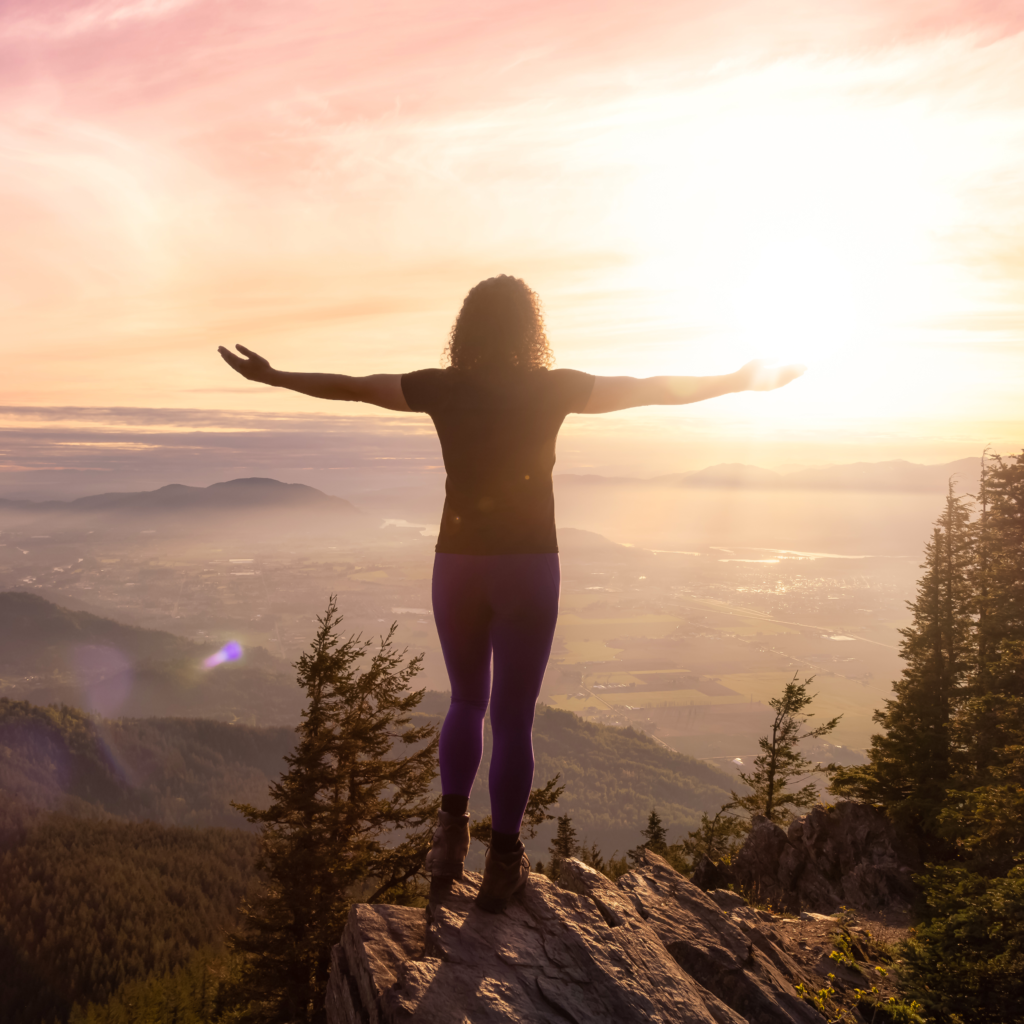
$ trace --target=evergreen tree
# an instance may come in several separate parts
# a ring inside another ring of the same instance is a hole
[[[729,863],[738,842],[746,833],[745,824],[730,812],[732,806],[727,804],[717,812],[713,819],[703,812],[699,828],[688,834],[688,838],[680,844],[681,851],[694,865],[704,856],[716,863]]]
[[[979,645],[978,688],[981,694],[998,692],[1024,698],[1024,515],[1024,453],[1004,461],[998,454],[985,462],[979,499],[980,505],[978,575],[979,607]]]
[[[686,873],[693,867],[681,844],[669,845],[667,829],[663,825],[662,820],[656,809],[652,807],[647,825],[641,832],[645,842],[633,849],[627,850],[627,859],[634,865],[641,863],[644,851],[648,850],[666,859],[673,868],[681,873]]]
[[[949,490],[944,509],[927,544],[916,600],[908,604],[913,614],[912,624],[901,630],[900,652],[906,663],[901,679],[893,683],[894,696],[873,717],[885,731],[872,737],[866,765],[833,769],[831,788],[833,793],[884,806],[890,818],[916,835],[926,851],[936,852],[940,845],[938,821],[954,771],[955,752],[951,725],[964,699],[966,681],[974,660],[973,616],[975,605],[973,574],[975,548],[969,506]]]
[[[656,809],[652,808],[649,817],[647,826],[641,833],[645,838],[644,846],[653,852],[663,855],[668,852],[667,830],[663,827],[661,818],[657,813]]]
[[[1005,461],[997,455],[983,465],[975,577],[978,611],[976,668],[953,724],[954,743],[958,752],[957,768],[949,798],[940,819],[964,866],[989,878],[1024,870],[1024,454]]]
[[[562,864],[565,860],[577,856],[579,849],[576,830],[573,826],[571,817],[566,814],[557,818],[557,830],[549,845],[549,850],[551,857],[548,869],[548,874],[552,879],[557,880],[559,876]]]
[[[929,912],[901,949],[900,977],[909,994],[923,1003],[931,1020],[947,1024],[1024,1024],[1024,875],[1015,872],[1006,877],[987,878],[960,865],[939,865],[917,880],[922,881]]]
[[[611,866],[605,859],[602,852],[595,842],[588,842],[585,838],[578,846],[576,856],[584,863],[596,870],[610,877]],[[612,861],[614,864],[615,860],[613,853]]]
[[[1008,756],[999,752],[1020,742],[1020,732],[1015,726],[1015,716],[1006,713],[1011,703],[1024,698],[1024,454],[1005,461],[997,455],[983,463],[978,531],[976,583],[978,610],[977,639],[977,668],[970,692],[971,702],[960,719],[959,738],[966,752],[971,785],[987,784],[992,769],[998,769]]]
[[[792,809],[802,809],[813,805],[818,799],[817,788],[810,781],[795,791],[788,787],[817,772],[814,764],[800,753],[798,745],[802,740],[823,737],[832,731],[841,719],[841,715],[813,729],[802,731],[811,715],[805,711],[817,696],[806,693],[813,677],[799,684],[795,674],[793,680],[787,683],[782,695],[768,702],[775,712],[770,736],[761,737],[758,742],[762,752],[754,761],[754,772],[740,773],[739,777],[753,792],[742,797],[733,792],[733,799],[724,809],[741,808],[751,816],[762,815],[772,821],[784,824],[793,818]]]
[[[428,848],[438,801],[428,793],[436,772],[436,726],[410,727],[410,717],[424,691],[410,692],[408,683],[420,670],[421,656],[407,660],[393,645],[394,626],[379,642],[365,671],[357,671],[371,643],[353,635],[341,642],[336,631],[341,620],[332,596],[310,649],[297,661],[298,682],[308,697],[295,750],[285,758],[289,769],[271,788],[271,806],[264,811],[248,805],[236,805],[249,821],[261,825],[260,866],[265,885],[253,903],[244,908],[248,927],[233,938],[233,947],[245,957],[235,996],[237,1020],[268,1022],[323,1022],[330,951],[342,930],[353,901],[409,903],[423,894],[416,880]],[[399,756],[392,756],[395,742],[400,743]]]
[[[989,877],[1001,876],[1015,871],[1024,878],[1024,699],[1004,696],[997,711],[988,710],[985,715],[989,727],[1003,739],[1004,745],[991,752],[986,751],[981,776],[976,786],[950,792],[950,798],[940,817],[945,833],[954,841],[959,858],[974,871]],[[969,707],[967,718],[973,717]]]
[[[914,826],[926,841],[926,851],[944,863],[932,863],[917,877],[926,907],[924,919],[904,947],[901,974],[911,994],[922,1000],[932,1019],[945,1024],[966,1021],[993,1024],[1024,1022],[1024,771],[1024,455],[1005,461],[997,456],[983,461],[978,522],[970,527],[965,505],[950,496],[927,553],[912,626],[905,630],[901,651],[909,664],[892,700],[876,717],[887,733],[873,739],[869,766],[838,771],[832,789],[880,804],[893,819]]]

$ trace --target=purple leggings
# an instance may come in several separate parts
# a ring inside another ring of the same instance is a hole
[[[483,720],[490,700],[493,747],[489,781],[493,829],[505,833],[518,833],[532,786],[534,766],[532,731],[535,707],[550,652],[557,617],[560,580],[558,554],[471,555],[439,553],[435,557],[432,586],[433,611],[452,691],[451,705],[441,730],[439,755],[442,793],[469,797],[481,761],[483,745]],[[492,652],[494,665],[492,687],[491,674]]]

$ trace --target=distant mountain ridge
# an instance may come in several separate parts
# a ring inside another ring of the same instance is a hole
[[[0,526],[5,529],[30,528],[32,533],[63,531],[95,532],[98,536],[140,540],[143,535],[158,534],[162,539],[181,538],[186,540],[225,536],[225,532],[252,537],[334,536],[342,529],[348,537],[374,533],[380,521],[356,508],[352,503],[304,484],[286,483],[268,478],[242,478],[199,487],[173,483],[152,491],[103,493],[65,501],[40,501],[0,499]]]
[[[945,493],[952,478],[956,492],[963,494],[974,490],[980,477],[980,458],[971,457],[936,465],[927,465],[895,460],[874,463],[862,462],[804,469],[784,473],[739,463],[720,464],[697,471],[646,478],[605,477],[597,475],[560,474],[559,483],[574,485],[634,485],[687,488],[727,488],[786,490],[815,490],[902,493]]]
[[[174,514],[191,511],[206,512],[228,512],[254,508],[327,511],[350,516],[360,515],[358,510],[349,502],[304,484],[288,484],[269,478],[239,478],[202,487],[179,484],[170,484],[153,491],[108,493],[83,497],[70,501],[39,501],[0,499],[0,507],[23,509],[28,511],[82,513],[151,513]]]
[[[973,490],[980,476],[980,458],[971,457],[932,466],[901,460],[850,463],[783,472],[741,463],[722,463],[694,471],[643,478],[564,473],[557,475],[558,482],[571,485],[602,484],[698,488],[728,488],[918,493],[945,492],[952,477],[959,493]],[[67,501],[0,498],[0,512],[7,510],[34,513],[64,513],[74,515],[163,515],[235,513],[242,511],[288,511],[343,515],[351,521],[363,520],[364,514],[350,502],[303,484],[288,484],[272,478],[238,478],[202,487],[171,483],[153,491],[101,493]]]

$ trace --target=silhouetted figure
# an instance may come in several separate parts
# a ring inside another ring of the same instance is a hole
[[[567,413],[598,414],[639,406],[688,404],[736,391],[776,389],[803,373],[802,366],[768,369],[755,361],[726,376],[598,377],[571,369],[549,369],[553,360],[536,294],[520,279],[502,275],[482,282],[469,291],[449,336],[447,368],[362,376],[275,371],[266,359],[238,344],[244,359],[221,346],[223,359],[246,378],[325,399],[367,402],[393,411],[428,413],[437,429],[447,474],[446,493],[434,565],[432,588],[433,612],[451,685],[451,704],[441,732],[439,757],[443,796],[440,820],[427,861],[433,880],[460,879],[469,843],[468,801],[482,755],[484,715],[490,703],[493,747],[489,778],[493,828],[478,904],[497,912],[526,881],[530,867],[518,834],[533,782],[532,724],[558,615],[559,575],[552,481],[557,433]]]

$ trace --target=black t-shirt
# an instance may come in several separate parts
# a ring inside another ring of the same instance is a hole
[[[575,370],[513,370],[498,375],[447,369],[425,369],[403,375],[401,383],[410,410],[430,414],[439,437],[447,476],[445,503],[436,551],[444,553],[484,554],[557,553],[552,481],[557,433],[567,413],[581,411],[590,397],[595,377]]]

